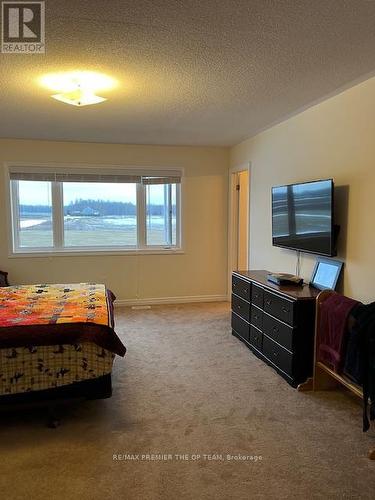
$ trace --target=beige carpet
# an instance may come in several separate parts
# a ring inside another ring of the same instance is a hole
[[[296,498],[301,499],[374,498],[375,463],[366,458],[369,447],[375,445],[374,434],[364,435],[361,430],[361,407],[341,392],[302,394],[293,389],[270,368],[254,357],[244,345],[231,335],[228,303],[154,307],[148,311],[117,310],[118,331],[129,349],[125,359],[117,358],[114,371],[114,396],[108,400],[84,402],[65,408],[62,426],[55,430],[46,429],[41,411],[26,412],[22,415],[7,414],[0,417],[0,444],[1,450],[0,499],[130,499],[211,499]],[[150,454],[170,454],[174,460],[150,460],[141,456]],[[139,460],[113,460],[113,455],[139,455]],[[227,455],[241,455],[250,457],[242,461],[227,460]],[[215,455],[218,461],[203,455]],[[257,462],[250,458],[262,456]]]

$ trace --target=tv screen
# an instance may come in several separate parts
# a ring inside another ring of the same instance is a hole
[[[327,256],[334,256],[333,219],[333,180],[331,179],[274,187],[272,189],[272,229],[273,245]]]

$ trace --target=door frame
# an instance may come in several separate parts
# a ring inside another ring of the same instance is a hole
[[[251,184],[251,161],[230,168],[228,174],[228,226],[228,255],[227,268],[228,282],[227,291],[228,301],[231,301],[231,278],[234,255],[234,243],[236,235],[235,219],[234,202],[235,204],[234,189],[234,178],[233,174],[243,171],[248,171],[248,204],[247,211],[248,221],[250,224],[250,206]],[[250,229],[248,232],[248,264],[249,262],[250,236]]]

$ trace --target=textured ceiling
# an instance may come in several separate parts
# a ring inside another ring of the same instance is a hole
[[[143,144],[232,145],[359,78],[375,70],[375,1],[368,0],[70,0],[46,0],[46,55],[0,54],[0,137],[29,138]],[[108,102],[86,108],[67,106],[49,98],[50,92],[37,85],[36,80],[43,73],[74,69],[100,70],[120,80],[120,88],[108,94]]]

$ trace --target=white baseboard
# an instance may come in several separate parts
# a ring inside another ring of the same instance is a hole
[[[133,306],[140,305],[150,305],[173,304],[193,303],[212,302],[219,302],[228,301],[227,294],[223,295],[212,295],[190,296],[171,297],[151,298],[129,299],[120,299],[115,301],[115,307]]]

